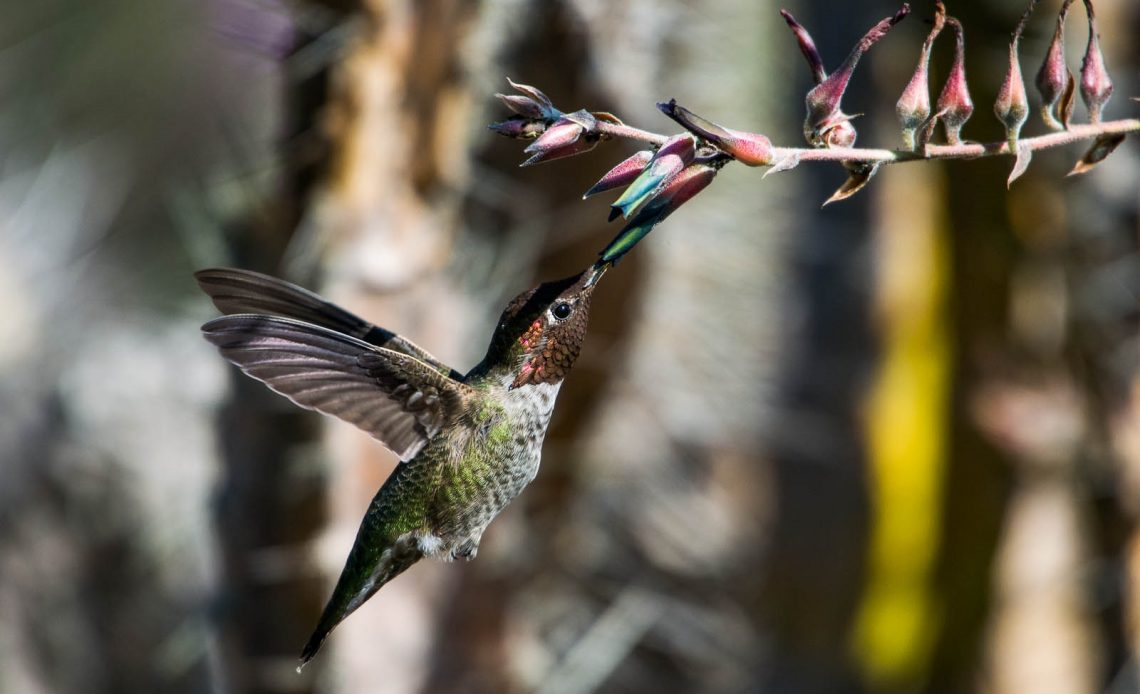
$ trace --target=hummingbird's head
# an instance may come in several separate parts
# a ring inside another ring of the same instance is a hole
[[[543,383],[556,384],[562,381],[576,360],[586,333],[591,296],[597,282],[611,264],[605,263],[596,265],[576,276],[541,284],[520,294],[508,304],[497,325],[485,363],[498,362],[508,364],[515,376],[510,388]]]

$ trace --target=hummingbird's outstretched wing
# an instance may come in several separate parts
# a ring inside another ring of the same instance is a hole
[[[217,318],[202,326],[205,337],[220,349],[221,355],[296,404],[348,421],[380,440],[404,461],[413,457],[436,432],[459,416],[466,400],[475,394],[470,386],[442,374],[424,362],[407,354],[377,346],[324,327],[280,316],[240,314]]]
[[[200,286],[211,298],[218,309],[224,314],[266,314],[286,317],[327,328],[377,346],[412,356],[452,379],[459,379],[461,375],[406,338],[371,323],[329,302],[313,292],[280,279],[252,271],[233,268],[211,268],[196,272],[195,277]]]

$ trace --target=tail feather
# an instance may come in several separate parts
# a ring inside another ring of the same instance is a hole
[[[407,569],[423,557],[415,538],[410,535],[404,535],[391,546],[384,549],[375,567],[370,571],[359,571],[362,558],[358,556],[358,546],[354,548],[316,627],[301,653],[298,672],[317,654],[330,632],[385,584]]]

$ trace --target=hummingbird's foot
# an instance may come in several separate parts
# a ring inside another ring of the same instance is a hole
[[[452,551],[452,560],[463,558],[469,561],[476,557],[478,549],[478,541],[470,539]]]

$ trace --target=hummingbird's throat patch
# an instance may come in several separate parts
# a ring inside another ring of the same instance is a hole
[[[518,340],[523,349],[529,352],[536,347],[544,331],[542,318],[535,320],[527,330]]]
[[[578,352],[578,344],[572,340],[568,343],[562,341],[563,336],[558,329],[552,331],[543,338],[545,329],[541,320],[535,321],[519,340],[519,344],[533,356],[523,364],[511,386],[512,389],[526,384],[557,383],[564,379]],[[541,350],[537,351],[541,342]]]
[[[543,354],[539,352],[529,359],[522,365],[516,378],[510,388],[515,388],[530,383],[538,383],[544,381]],[[544,332],[543,320],[539,318],[534,321],[526,331],[518,339],[518,343],[525,353],[532,353],[538,346]]]
[[[557,368],[551,368],[548,356],[541,353],[524,363],[511,387],[515,388],[523,385],[555,382],[562,379],[562,370]]]

